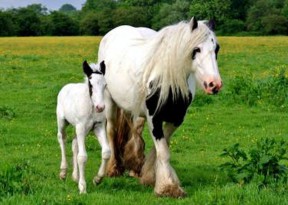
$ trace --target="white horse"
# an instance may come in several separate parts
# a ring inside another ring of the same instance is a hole
[[[219,73],[216,59],[219,48],[214,32],[210,28],[210,24],[203,21],[199,22],[193,17],[190,22],[181,22],[175,25],[168,26],[164,28],[157,33],[150,29],[140,28],[134,28],[130,26],[121,26],[114,29],[104,36],[99,46],[98,59],[100,61],[105,60],[106,66],[106,71],[105,78],[107,83],[108,93],[106,108],[107,116],[107,132],[112,149],[111,156],[109,163],[115,161],[114,150],[117,145],[113,140],[115,129],[115,111],[118,107],[129,113],[133,116],[134,122],[140,116],[145,117],[155,146],[145,163],[142,172],[141,182],[145,184],[153,184],[155,193],[160,196],[183,197],[185,193],[174,170],[170,164],[169,139],[172,134],[182,123],[188,107],[195,95],[196,81],[207,94],[216,94],[222,88],[222,81]]]
[[[86,193],[86,185],[84,169],[85,169],[85,164],[87,160],[87,153],[85,147],[85,138],[89,131],[93,130],[98,139],[102,149],[102,161],[98,172],[93,181],[95,184],[99,183],[105,174],[106,165],[110,156],[110,148],[106,136],[106,117],[103,111],[105,107],[104,100],[104,91],[106,86],[106,82],[104,78],[105,72],[105,66],[104,61],[96,65],[91,63],[91,68],[85,60],[83,66],[84,73],[87,75],[84,83],[70,84],[65,85],[58,94],[57,103],[57,109],[56,111],[57,115],[58,133],[57,135],[61,150],[60,179],[65,179],[67,172],[67,163],[65,151],[65,141],[66,137],[65,130],[66,126],[70,124],[74,126],[76,130],[76,136],[73,140],[72,144],[73,158],[73,170],[72,177],[74,181],[78,182],[78,185],[80,193]]]

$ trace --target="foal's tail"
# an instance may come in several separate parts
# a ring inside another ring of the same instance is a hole
[[[142,138],[142,132],[144,127],[145,119],[139,117],[133,124],[133,119],[131,115],[127,113],[120,109],[117,109],[117,120],[116,125],[117,129],[116,136],[116,140],[117,148],[121,157],[122,165],[123,163],[124,168],[130,171],[130,175],[136,176],[140,176],[141,170],[144,163],[145,157],[144,152],[145,148],[145,144]]]

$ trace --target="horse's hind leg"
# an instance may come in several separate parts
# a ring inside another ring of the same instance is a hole
[[[144,150],[145,152],[145,145],[144,141],[142,137],[142,132],[144,127],[145,119],[140,117],[138,117],[135,121],[134,119],[133,127],[128,134],[129,134],[130,138],[126,145],[125,144],[125,149],[123,155],[125,168],[129,170],[129,175],[135,177],[139,177],[141,174],[141,170],[144,163],[145,157]],[[132,125],[132,121],[131,123],[130,128]]]
[[[109,101],[106,101],[107,126],[106,129],[110,147],[111,151],[111,155],[107,166],[107,175],[111,177],[113,176],[117,176],[121,175],[124,171],[124,168],[122,164],[122,160],[121,160],[119,151],[117,138],[116,135],[116,118],[117,108],[115,104],[111,98]]]
[[[93,181],[94,184],[99,184],[104,176],[105,174],[107,164],[111,154],[110,148],[108,143],[106,135],[105,124],[107,122],[104,122],[102,123],[96,127],[95,126],[94,132],[97,137],[100,144],[102,150],[101,153],[101,164],[97,174],[94,178]]]
[[[59,175],[60,179],[65,179],[67,174],[68,163],[67,163],[65,147],[66,140],[66,136],[65,129],[67,125],[67,123],[65,119],[58,116],[57,115],[57,119],[58,129],[57,136],[61,151],[61,158],[60,171]]]

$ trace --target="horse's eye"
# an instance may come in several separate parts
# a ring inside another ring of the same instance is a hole
[[[200,53],[201,51],[199,47],[197,47],[193,49],[192,54],[192,60],[194,60],[196,56],[196,53]]]

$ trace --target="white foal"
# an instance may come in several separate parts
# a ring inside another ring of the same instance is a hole
[[[67,172],[67,162],[65,152],[65,129],[68,124],[70,124],[74,126],[76,130],[76,136],[73,140],[72,144],[73,158],[73,170],[72,177],[74,181],[77,181],[80,193],[86,193],[85,168],[85,164],[87,160],[87,153],[85,147],[85,137],[92,129],[97,137],[102,149],[102,161],[98,172],[92,181],[97,184],[98,184],[104,176],[107,162],[110,157],[110,150],[106,135],[106,115],[103,111],[105,107],[104,100],[104,91],[106,86],[106,82],[104,78],[106,68],[103,60],[100,64],[91,64],[90,67],[85,60],[83,63],[83,69],[86,76],[86,79],[84,83],[68,84],[62,88],[58,95],[57,104],[57,108],[58,140],[60,145],[62,158],[61,157],[60,174],[60,178],[65,179]]]

